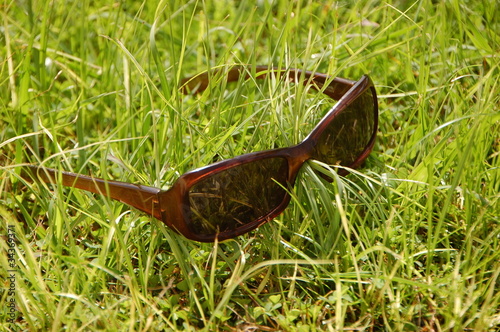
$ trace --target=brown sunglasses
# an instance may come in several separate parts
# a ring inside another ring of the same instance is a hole
[[[358,82],[340,78],[333,78],[329,75],[294,69],[283,71],[258,65],[255,69],[255,78],[263,78],[270,74],[288,78],[293,82],[300,82],[338,101],[328,112],[305,139],[296,146],[246,154],[212,164],[183,174],[169,190],[162,190],[154,187],[101,179],[83,175],[34,166],[28,166],[32,177],[35,172],[41,180],[48,183],[56,183],[60,177],[63,185],[103,195],[134,207],[162,221],[168,226],[189,239],[202,242],[221,241],[239,236],[256,228],[277,216],[288,206],[291,198],[288,191],[293,186],[301,166],[311,158],[327,164],[353,168],[360,166],[370,153],[375,141],[378,123],[378,106],[376,92],[372,82],[368,76],[363,76]],[[182,91],[203,92],[209,85],[210,75],[205,73],[183,80]],[[227,71],[227,82],[250,76],[251,67],[238,66]],[[348,173],[345,169],[340,169],[339,174],[344,175]]]

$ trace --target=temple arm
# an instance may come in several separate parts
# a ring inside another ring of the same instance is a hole
[[[116,181],[110,181],[74,173],[60,171],[53,169],[28,165],[22,174],[24,178],[37,178],[47,183],[57,183],[60,177],[64,186],[73,187],[109,197],[136,208],[160,220],[161,216],[158,198],[158,194],[161,190],[157,188],[141,185],[137,185],[129,183]]]
[[[329,75],[311,72],[298,69],[280,70],[276,68],[270,68],[266,66],[255,66],[256,79],[263,79],[270,73],[286,76],[294,82],[304,76],[303,85],[310,85],[317,90],[321,90],[325,84],[329,84],[322,92],[337,101],[357,82],[342,78],[333,78]],[[205,90],[209,85],[209,81],[210,77],[209,73],[205,72],[185,79],[181,81],[182,92],[186,93],[190,91],[195,91],[199,93]],[[233,66],[227,73],[227,82],[237,81],[241,76],[248,78],[249,74],[252,70],[252,66],[240,66]]]

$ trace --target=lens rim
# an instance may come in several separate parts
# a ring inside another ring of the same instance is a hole
[[[351,89],[343,96],[339,100],[327,113],[304,140],[303,142],[307,141],[315,147],[316,146],[321,135],[332,122],[359,97],[368,90],[371,90],[374,108],[373,111],[373,131],[369,140],[363,151],[356,160],[346,167],[351,168],[357,168],[365,161],[373,149],[375,142],[378,129],[378,100],[376,91],[372,81],[368,75],[363,75]],[[349,173],[345,168],[341,168],[338,173],[341,175],[346,175]]]
[[[282,149],[269,150],[246,154],[230,159],[224,160],[183,174],[174,184],[172,188],[165,192],[160,193],[160,207],[162,207],[162,218],[170,226],[186,237],[201,242],[213,242],[216,238],[220,241],[235,237],[250,231],[269,221],[281,213],[288,205],[291,198],[288,191],[295,181],[296,174],[290,171],[290,163],[296,159],[296,150],[289,148],[280,148]],[[190,217],[191,213],[189,196],[190,190],[194,185],[209,177],[232,168],[245,164],[250,163],[269,158],[282,158],[286,162],[287,172],[285,179],[287,187],[283,199],[279,205],[260,218],[244,225],[233,230],[210,235],[196,233],[191,230],[190,224],[191,222]]]
[[[376,92],[372,80],[365,74],[358,82],[346,80],[340,83],[352,85],[320,121],[306,138],[300,143],[291,147],[263,151],[246,154],[212,164],[193,170],[182,175],[169,190],[159,193],[159,204],[163,222],[189,239],[201,242],[223,241],[249,232],[271,220],[284,211],[289,204],[291,198],[287,190],[281,203],[266,215],[237,229],[209,235],[195,233],[189,228],[190,216],[189,189],[200,181],[210,176],[240,165],[264,159],[280,157],[286,159],[288,169],[286,178],[288,189],[293,188],[298,172],[305,162],[310,159],[321,134],[330,123],[357,98],[370,88],[373,97],[374,105],[373,115],[374,119],[373,133],[363,152],[348,168],[357,168],[368,156],[373,148],[378,128],[378,105]],[[322,92],[331,97],[338,96],[338,92],[333,93],[334,89],[327,85]],[[318,84],[322,86],[327,81],[328,75],[322,75]],[[348,173],[345,169],[341,169],[338,174],[343,175]],[[336,85],[339,81],[332,80]]]

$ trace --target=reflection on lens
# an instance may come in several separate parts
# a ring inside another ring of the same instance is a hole
[[[192,231],[199,234],[210,235],[234,230],[266,215],[281,204],[286,195],[285,188],[288,168],[286,158],[268,158],[233,167],[202,180],[191,187],[189,193],[191,216],[189,225]]]
[[[313,159],[318,160],[330,165],[336,165],[349,166],[363,153],[373,134],[375,122],[374,115],[374,102],[371,88],[368,89],[348,106],[339,113],[325,129],[319,138],[317,145],[313,154]]]

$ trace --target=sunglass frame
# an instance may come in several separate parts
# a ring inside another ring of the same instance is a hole
[[[190,171],[180,176],[169,190],[163,190],[148,186],[101,179],[75,173],[58,171],[50,168],[28,165],[22,174],[24,178],[33,178],[35,173],[43,181],[49,183],[58,183],[59,178],[63,185],[98,193],[134,207],[164,222],[167,226],[191,240],[203,242],[223,241],[246,233],[271,220],[284,211],[289,204],[291,197],[287,192],[281,203],[265,215],[234,230],[209,235],[196,233],[189,225],[190,219],[189,189],[200,181],[215,174],[243,164],[269,158],[285,158],[288,165],[287,184],[290,190],[295,183],[298,172],[305,162],[310,159],[321,134],[336,117],[368,89],[372,90],[374,109],[373,113],[374,119],[373,132],[368,143],[363,151],[354,162],[346,167],[355,168],[361,165],[373,149],[378,127],[378,105],[376,91],[370,78],[366,75],[355,81],[339,78],[333,78],[329,75],[295,69],[281,70],[264,66],[249,67],[245,66],[235,66],[226,73],[225,79],[229,82],[239,80],[242,76],[247,77],[263,78],[272,73],[282,77],[288,77],[291,81],[303,83],[338,101],[328,112],[303,141],[294,146],[245,154]],[[187,92],[201,92],[210,86],[210,79],[213,73],[204,73],[182,81],[182,91]],[[339,169],[339,175],[347,174],[346,169]]]

